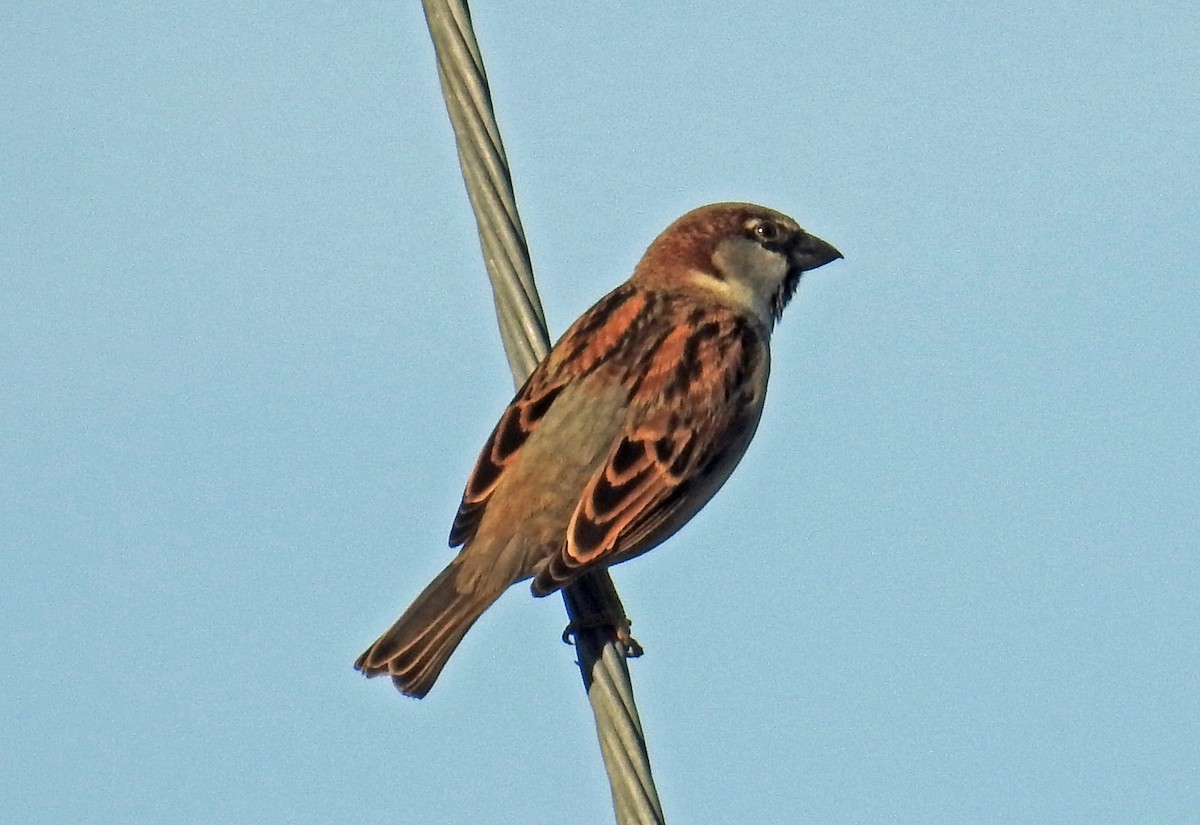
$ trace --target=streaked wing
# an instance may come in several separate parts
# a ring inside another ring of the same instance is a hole
[[[470,541],[478,527],[489,499],[496,488],[506,467],[510,464],[562,390],[566,383],[546,381],[544,371],[539,367],[507,408],[486,442],[469,478],[450,532],[449,543],[452,548]]]
[[[532,586],[535,593],[546,594],[566,585],[587,568],[605,566],[635,556],[658,544],[685,523],[720,487],[742,455],[758,423],[765,389],[768,353],[762,336],[740,317],[728,316],[700,324],[677,325],[649,356],[649,367],[634,394],[624,432],[611,449],[605,462],[583,490],[560,551],[538,573]]]
[[[608,294],[576,321],[534,371],[505,411],[484,445],[470,476],[450,532],[449,545],[454,548],[470,541],[478,528],[489,500],[503,475],[564,388],[573,381],[583,377],[610,359],[615,352],[626,349],[644,324],[643,320],[649,313],[650,303],[645,295],[626,284]]]

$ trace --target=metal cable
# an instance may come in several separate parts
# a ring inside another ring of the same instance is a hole
[[[460,162],[479,231],[483,255],[492,285],[501,335],[515,383],[519,387],[549,349],[549,337],[512,188],[509,169],[494,116],[484,68],[465,0],[422,0],[436,54],[439,77],[456,138]],[[606,570],[584,576],[563,593],[583,680],[593,710],[603,759],[608,773],[617,822],[621,825],[653,825],[665,822],[654,784],[626,661],[627,645],[612,628],[628,628],[623,607]]]

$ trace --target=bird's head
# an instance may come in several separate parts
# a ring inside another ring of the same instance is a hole
[[[802,273],[843,257],[834,246],[802,229],[794,219],[777,211],[750,203],[721,203],[699,207],[676,220],[650,246],[635,271],[634,279],[649,287],[698,290],[717,296],[722,302],[756,314],[769,330],[794,294]]]

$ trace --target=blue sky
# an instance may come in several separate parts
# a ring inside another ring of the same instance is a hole
[[[784,7],[600,8],[533,2],[514,12],[474,9],[545,306],[554,333],[628,275],[647,243],[678,214],[708,201],[752,199],[789,212],[847,256],[806,278],[775,336],[771,393],[756,442],[724,491],[668,545],[614,573],[647,654],[632,669],[666,815],[674,822],[1187,823],[1200,808],[1200,388],[1196,252],[1200,233],[1200,16],[1186,3]],[[0,155],[0,548],[0,814],[12,823],[604,822],[612,819],[597,745],[557,599],[535,600],[516,587],[472,631],[428,700],[416,703],[353,673],[351,662],[449,558],[444,539],[476,451],[512,391],[423,21],[417,4],[16,4],[4,7]]]

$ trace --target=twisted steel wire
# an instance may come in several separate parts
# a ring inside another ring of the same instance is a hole
[[[484,260],[491,280],[501,335],[515,383],[518,388],[549,349],[549,337],[514,196],[509,169],[492,106],[484,67],[465,0],[422,0],[437,58],[438,74],[455,135],[461,167],[477,223]],[[665,821],[655,787],[628,670],[626,642],[612,628],[628,626],[620,599],[606,570],[586,575],[562,592],[584,684],[593,711],[603,759],[608,773],[617,821],[621,825],[654,825]]]

